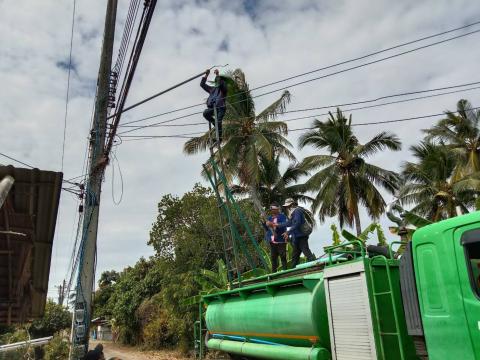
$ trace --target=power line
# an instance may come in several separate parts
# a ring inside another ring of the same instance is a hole
[[[35,169],[35,167],[19,160],[7,155],[3,153],[0,153],[0,155],[5,157],[11,160],[26,166],[33,169],[34,167]]]
[[[433,114],[410,117],[391,120],[378,121],[372,122],[368,122],[352,124],[351,126],[366,126],[384,124],[392,123],[403,122],[422,119],[436,117],[441,116],[445,116],[445,113],[441,113]],[[304,127],[306,128],[302,128],[292,129],[288,131],[290,132],[305,130],[312,130],[316,128],[314,127]],[[471,108],[471,110],[475,110],[480,108],[480,107],[474,107],[476,108]],[[450,113],[459,113],[459,111],[453,111]]]
[[[251,97],[251,99],[256,98],[291,88],[292,87],[305,84],[314,81],[322,79],[343,73],[356,69],[368,66],[374,64],[397,57],[423,49],[449,41],[463,37],[469,35],[480,32],[480,29],[475,31],[457,36],[409,50],[386,57],[352,67],[344,69],[331,73],[327,74],[311,79],[306,80],[293,84],[289,86],[280,88],[257,95]],[[139,130],[145,128],[178,120],[179,119],[196,115],[203,113],[201,111],[193,113],[178,117],[173,119],[151,124],[141,126],[137,127],[139,128],[127,130],[119,134],[123,134]],[[230,104],[231,105],[243,102],[248,99],[244,99]]]
[[[140,2],[140,0],[131,0],[127,16],[120,46],[119,51],[116,62],[113,68],[115,72],[117,72],[119,76],[122,71],[125,58],[130,42],[133,27],[136,21],[137,16]]]
[[[372,99],[357,101],[353,101],[340,103],[329,105],[299,109],[289,111],[285,111],[278,115],[282,115],[288,113],[299,112],[323,109],[334,108],[352,105],[357,105],[375,102],[386,99],[391,98],[438,91],[457,88],[480,84],[480,81],[474,82],[456,85],[441,87],[432,89],[420,90],[415,91],[405,92],[383,96]],[[121,132],[118,134],[120,135],[128,133],[146,128],[152,127],[163,126],[167,123],[191,116],[191,114],[187,114],[182,116],[167,120],[157,123],[139,126],[132,129]],[[375,106],[370,106],[372,107],[385,106],[383,105],[377,105]],[[414,98],[408,101],[416,100],[419,98]],[[238,120],[246,119],[244,118],[239,118]],[[442,93],[437,96],[443,95]]]
[[[74,31],[75,20],[76,6],[76,0],[73,0],[73,5],[72,20],[70,40],[69,61],[68,67],[67,84],[66,96],[65,107],[64,124],[63,137],[62,154],[61,163],[61,170],[63,173],[64,162],[65,148],[66,136],[67,122],[68,110],[69,96],[70,82],[72,62],[73,39]]]
[[[406,99],[393,101],[385,103],[352,108],[342,110],[345,112],[352,112],[365,109],[376,108],[385,106],[413,101],[441,96],[445,95],[474,90],[480,89],[480,87],[474,87],[472,88],[459,90],[441,93],[439,94],[430,95]],[[306,116],[287,119],[281,121],[286,122],[295,121],[305,119],[329,115],[329,112],[328,112]]]
[[[441,116],[445,116],[445,113],[441,113],[431,114],[412,117],[403,118],[391,120],[378,121],[374,122],[368,122],[352,124],[351,126],[364,126],[384,124],[391,123],[402,122],[415,120],[436,117]],[[186,138],[193,139],[193,137],[188,137],[191,135],[197,135],[206,134],[203,132],[199,132],[195,133],[189,133],[169,135],[158,135],[160,136],[152,135],[126,135],[122,137],[127,138],[132,138],[124,141],[141,140],[145,140],[163,138]],[[288,132],[293,132],[305,130],[314,130],[316,127],[304,127],[302,128],[289,129]],[[469,110],[475,110],[480,109],[480,107],[474,107]],[[460,111],[450,111],[454,114]],[[242,136],[232,136],[235,137],[244,137]]]
[[[106,118],[113,118],[111,129],[106,140],[106,145],[104,149],[104,154],[108,157],[113,145],[117,130],[120,121],[121,115],[127,108],[124,107],[129,91],[142,51],[145,40],[147,35],[157,2],[153,1],[145,2],[143,12],[141,17],[128,63],[118,101],[116,114],[115,114]]]
[[[360,60],[409,45],[433,38],[457,31],[480,24],[480,20],[466,25],[445,31],[417,39],[381,50],[373,52],[368,54],[330,65],[292,76],[265,84],[254,88],[248,91],[253,91],[290,80],[310,74]],[[436,45],[462,37],[470,35],[479,31],[479,30],[464,34],[420,47],[371,62],[337,72],[321,77],[308,80],[306,82],[314,81],[325,77],[348,71],[361,67],[370,65],[378,62],[383,61],[415,51]],[[153,115],[148,117],[126,122],[124,125],[139,122],[166,115],[204,105],[204,103],[200,103]],[[305,83],[304,81],[284,88],[278,89],[252,97],[253,98],[262,96]],[[194,113],[189,115],[191,116],[199,113]],[[227,96],[228,98],[232,96]]]
[[[322,79],[343,73],[353,70],[361,68],[374,64],[388,60],[411,53],[454,40],[480,32],[480,29],[474,31],[446,39],[422,46],[409,50],[405,51],[389,56],[376,60],[372,61],[359,65],[344,69],[331,73],[314,78],[292,84],[286,87],[278,88],[255,96],[252,98],[257,98],[283,90],[285,90],[296,86],[301,85]]]
[[[342,111],[348,112],[352,112],[365,109],[376,108],[394,104],[404,103],[413,101],[447,95],[457,93],[465,92],[480,89],[480,85],[479,87],[475,87],[436,94],[423,96],[400,100],[393,101],[384,103],[365,106],[345,109]],[[197,123],[174,124],[168,124],[155,126],[158,127],[175,127],[196,126],[200,125],[205,126],[206,122],[195,122]],[[306,116],[298,117],[283,120],[279,120],[283,122],[288,122],[306,119],[312,118],[314,117],[325,116],[329,114],[328,112],[324,113],[316,114]],[[310,109],[318,109],[316,108],[308,108],[295,110],[292,112],[302,111],[306,111]],[[237,120],[243,119],[242,117]],[[333,105],[330,107],[334,107]],[[283,115],[284,113],[280,114]]]
[[[358,57],[347,60],[342,62],[327,66],[316,69],[303,73],[286,78],[263,85],[253,88],[249,91],[254,91],[263,88],[280,83],[317,72],[325,70],[342,65],[360,60],[367,58],[386,52],[409,45],[440,36],[457,31],[480,24],[480,20],[476,22],[472,23],[459,27],[438,33],[417,39],[393,46]]]

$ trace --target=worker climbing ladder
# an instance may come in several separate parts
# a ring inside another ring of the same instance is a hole
[[[223,170],[224,164],[222,153],[220,135],[218,129],[217,119],[215,129],[215,140],[214,142],[211,125],[209,129],[210,158],[203,166],[208,178],[215,193],[218,208],[225,259],[230,287],[242,286],[242,271],[245,267],[243,263],[245,259],[249,268],[255,272],[259,267],[267,269],[267,264],[260,248],[243,213],[233,197]],[[255,257],[248,248],[248,241],[253,245]],[[215,120],[217,118],[216,109],[214,108]]]

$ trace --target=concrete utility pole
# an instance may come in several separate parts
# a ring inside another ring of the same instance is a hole
[[[59,305],[63,305],[64,299],[64,295],[66,284],[65,280],[63,280],[62,285],[61,283],[58,287],[58,303]]]
[[[82,242],[80,246],[80,257],[76,290],[75,308],[72,326],[72,345],[70,351],[70,359],[83,359],[88,350],[89,334],[89,328],[92,312],[92,297],[93,293],[98,222],[101,192],[101,186],[107,161],[104,151],[107,123],[109,84],[111,70],[117,5],[117,0],[108,0],[105,20],[104,37],[98,76],[98,85],[94,119],[91,132],[89,162],[89,174],[86,186],[86,191],[82,238]]]

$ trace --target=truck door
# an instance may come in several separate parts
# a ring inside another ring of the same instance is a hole
[[[455,248],[459,277],[465,310],[464,316],[466,316],[475,357],[475,359],[480,359],[480,232],[479,223],[470,225],[457,229],[454,234]]]

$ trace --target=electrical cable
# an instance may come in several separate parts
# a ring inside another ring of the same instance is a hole
[[[32,169],[36,168],[35,167],[19,160],[7,155],[3,153],[0,153],[0,155],[5,157],[11,160],[26,166]]]
[[[106,145],[104,151],[105,156],[109,156],[116,134],[117,128],[119,124],[122,112],[137,105],[135,104],[127,108],[124,108],[129,91],[140,57],[153,15],[157,2],[156,0],[152,0],[145,4],[140,23],[134,43],[122,86],[122,89],[120,93],[116,114],[106,118],[114,118],[111,130],[110,131],[106,140]]]
[[[121,137],[126,138],[132,138],[130,139],[124,139],[123,141],[141,140],[145,140],[161,138],[185,138],[194,139],[188,135],[202,135],[206,133],[202,132],[198,132],[196,133],[181,134],[167,135],[158,135],[160,136],[152,135],[125,135]],[[351,124],[351,126],[365,126],[392,123],[409,121],[428,118],[441,116],[445,116],[445,113],[438,113],[434,114],[424,115],[419,116],[389,120],[384,121],[368,122],[361,123]],[[314,130],[314,127],[302,127],[304,128],[289,129],[288,132],[294,132],[304,130]],[[480,107],[474,107],[470,110],[475,110],[480,109]],[[450,111],[454,114],[460,111]],[[244,137],[242,136],[231,136],[234,137]]]
[[[71,233],[70,238],[70,242],[72,245],[72,253],[70,257],[69,262],[66,268],[64,279],[66,280],[67,279],[70,272],[70,269],[73,264],[74,258],[76,251],[77,242],[78,238],[78,231],[80,224],[82,212],[79,212],[79,204],[80,202],[77,196],[77,202],[74,214],[74,221],[73,221]],[[75,238],[74,242],[75,228],[77,229]],[[65,287],[64,289],[64,293],[66,291]]]
[[[480,29],[475,31],[457,36],[434,43],[428,44],[423,46],[399,53],[383,58],[341,70],[314,78],[295,83],[288,86],[269,91],[258,95],[252,96],[247,98],[230,104],[231,105],[241,103],[246,101],[252,99],[260,97],[284,90],[289,89],[296,86],[301,85],[329,77],[347,72],[356,69],[361,68],[387,60],[423,49],[449,41],[480,32]],[[204,112],[200,111],[172,119],[157,123],[140,126],[136,129],[132,129],[125,131],[119,134],[136,131],[143,128],[150,127],[154,125],[166,123],[177,120],[179,119],[196,115],[203,113]],[[155,116],[151,116],[150,118],[157,117]]]
[[[63,173],[64,163],[65,148],[66,138],[67,121],[68,113],[69,94],[70,86],[70,82],[72,63],[73,38],[74,32],[75,21],[76,7],[76,0],[73,0],[73,6],[72,21],[70,39],[69,62],[68,66],[67,85],[65,105],[64,125],[63,134],[62,154],[61,161],[61,170]]]
[[[126,20],[118,55],[117,59],[113,68],[116,73],[120,75],[122,71],[126,53],[129,46],[130,41],[133,27],[135,23],[139,8],[140,0],[131,0]]]
[[[410,41],[381,50],[377,51],[361,56],[347,60],[299,74],[265,84],[254,88],[248,91],[253,91],[290,80],[310,74],[360,60],[409,45],[433,38],[457,31],[480,24],[480,20],[466,25],[445,31]],[[158,117],[176,112],[185,110],[204,105],[204,103],[200,103],[164,112],[148,117],[130,121],[123,125],[144,121],[156,117]],[[436,45],[478,32],[478,31],[471,32],[430,44],[401,53],[393,55],[393,57],[402,55],[428,47]],[[365,66],[392,58],[392,56],[369,63],[363,64],[358,67]],[[291,86],[285,88],[274,90],[274,92],[291,87]],[[259,95],[260,97],[273,92],[270,92]],[[359,67],[348,68],[352,70]],[[347,68],[341,72],[349,71]],[[309,81],[314,81],[318,79],[314,79]],[[228,98],[232,96],[227,96]],[[196,115],[197,113],[191,115]],[[296,86],[297,84],[292,85]]]
[[[423,93],[433,92],[442,90],[451,89],[479,84],[480,84],[480,80],[479,82],[474,82],[463,84],[441,87],[433,89],[420,90],[387,95],[378,97],[373,99],[346,102],[323,106],[292,110],[282,112],[277,115],[282,115],[287,113],[308,111],[322,109],[334,108],[346,106],[351,105],[356,105],[370,103],[385,99],[404,96]],[[165,126],[164,124],[183,118],[189,117],[190,114],[182,116],[167,120],[157,123],[136,127],[132,129],[123,131],[118,134],[121,135],[142,129],[147,128],[161,126]],[[242,120],[246,118],[240,118],[237,120]],[[411,101],[418,99],[415,98]],[[378,107],[377,105],[372,107]]]
[[[120,163],[118,159],[116,154],[116,150],[112,152],[114,162],[112,165],[112,200],[114,204],[118,206],[122,201],[124,193],[124,186],[123,175],[121,170]],[[118,168],[121,184],[121,193],[120,198],[117,202],[114,195],[115,191],[114,192],[115,180],[115,161],[116,161]]]
[[[398,119],[381,121],[369,122],[351,124],[352,127],[357,126],[363,126],[378,125],[382,124],[393,123],[409,121],[428,118],[441,116],[445,116],[445,113],[437,113],[435,114],[423,115],[419,116],[403,118]],[[302,128],[292,129],[288,132],[306,130],[312,130],[316,128],[308,127],[304,127],[306,128]],[[480,107],[474,107],[470,109],[473,110],[480,109]],[[456,114],[454,113],[459,113],[459,111],[451,111],[451,113]]]
[[[397,45],[371,53],[358,57],[354,58],[338,63],[320,68],[309,71],[304,73],[293,76],[277,81],[273,82],[253,88],[249,91],[254,91],[266,87],[280,83],[296,78],[332,68],[337,66],[342,65],[364,59],[370,57],[399,48],[416,43],[436,37],[450,33],[470,27],[480,24],[480,20],[476,22],[472,23],[459,27],[438,33],[424,37],[411,41]]]
[[[423,99],[436,97],[445,95],[457,93],[480,89],[480,87],[474,87],[472,88],[464,89],[437,94],[418,97],[401,100],[394,101],[385,103],[372,105],[353,108],[345,109],[342,111],[348,112],[352,112],[365,109],[382,107],[388,105],[408,102]],[[204,126],[206,122],[194,122],[196,123],[173,124],[168,124],[158,125],[154,127],[175,127],[198,126]],[[306,119],[318,116],[323,116],[328,115],[328,112],[324,113],[294,118],[282,120],[279,120],[283,122],[287,122],[299,120]],[[309,109],[301,109],[297,110],[292,111],[294,112],[301,111],[306,111]],[[283,115],[289,111],[278,114]],[[242,117],[238,120],[243,119]],[[124,127],[129,127],[128,125]]]

